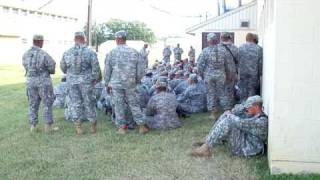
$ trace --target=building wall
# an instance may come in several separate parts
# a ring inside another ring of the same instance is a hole
[[[319,42],[320,38],[319,32],[320,28],[320,12],[318,8],[320,5],[320,1],[316,0],[259,0],[259,32],[263,38],[264,58],[263,96],[265,103],[265,109],[269,116],[269,129],[268,154],[270,170],[272,174],[285,173],[308,173],[313,172],[320,173],[320,142],[318,139],[320,136],[320,117],[317,112],[320,112],[320,78],[318,54],[320,50]]]

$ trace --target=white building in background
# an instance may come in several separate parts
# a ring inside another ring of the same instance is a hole
[[[212,32],[220,33],[221,32],[230,32],[234,33],[234,41],[235,45],[239,45],[245,42],[245,37],[247,33],[251,32],[256,33],[257,29],[257,1],[254,1],[247,4],[245,4],[235,9],[229,11],[216,17],[211,18],[206,21],[186,29],[186,33],[195,36],[196,41],[194,43],[197,52],[200,53],[202,48],[206,47],[206,37],[207,33]]]
[[[49,13],[32,9],[28,9],[23,6],[13,6],[9,3],[0,4],[0,20],[1,24],[0,33],[0,49],[2,49],[0,56],[0,64],[20,64],[22,55],[32,44],[32,38],[33,34],[44,34],[45,42],[43,49],[47,50],[52,55],[56,61],[60,61],[63,51],[70,47],[73,43],[73,35],[75,31],[83,29],[79,23],[77,18],[57,14]]]
[[[265,109],[269,116],[269,125],[268,156],[270,169],[272,174],[283,173],[320,173],[320,118],[319,114],[320,110],[320,62],[319,58],[320,46],[320,13],[319,9],[320,5],[320,0],[258,0],[258,14],[259,20],[258,25],[259,33],[262,38],[264,51],[263,86],[263,94]]]

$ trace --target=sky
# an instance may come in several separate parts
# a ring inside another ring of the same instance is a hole
[[[185,35],[185,29],[201,22],[205,21],[205,15],[207,14],[209,18],[217,15],[217,0],[93,0],[93,7],[92,20],[98,23],[105,22],[111,19],[119,19],[131,21],[140,21],[146,23],[148,27],[154,31],[157,37],[177,36],[181,36]],[[43,11],[61,14],[79,18],[79,22],[85,24],[87,17],[87,8],[88,0],[0,0],[0,2],[14,3],[30,8],[37,9],[46,4],[48,4],[40,9]],[[226,0],[229,1],[239,1],[237,0]]]

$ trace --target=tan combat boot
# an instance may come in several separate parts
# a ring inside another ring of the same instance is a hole
[[[116,134],[122,135],[126,134],[126,129],[122,127],[121,127],[117,129]]]
[[[32,133],[36,132],[36,125],[31,125],[30,128],[30,132]]]
[[[149,129],[145,126],[147,125],[139,125],[139,132],[140,134],[144,134],[149,132]]]
[[[52,131],[52,125],[50,124],[45,124],[44,128],[44,132],[47,133],[51,133]]]
[[[91,128],[91,132],[92,134],[96,134],[97,130],[97,122],[93,122]]]
[[[75,123],[76,133],[77,135],[81,135],[85,133],[83,131],[82,128],[82,124],[80,123]]]
[[[197,157],[211,157],[212,155],[212,151],[210,147],[206,144],[204,143],[203,145],[199,147],[194,149],[193,151],[192,149],[191,155]]]

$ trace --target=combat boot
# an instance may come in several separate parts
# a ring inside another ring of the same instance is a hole
[[[140,134],[144,134],[149,132],[149,129],[145,126],[147,125],[139,125],[139,132]]]
[[[122,135],[126,134],[126,129],[123,127],[121,127],[117,129],[116,134]]]
[[[192,149],[191,155],[197,157],[211,157],[212,155],[212,151],[210,147],[206,144],[204,143],[203,145],[199,147],[194,149],[193,151]]]
[[[82,127],[82,124],[80,123],[75,123],[76,133],[77,135],[81,135],[84,134]]]
[[[94,134],[97,132],[97,122],[93,122],[91,128],[91,133]]]
[[[214,109],[211,114],[210,117],[211,120],[215,121],[219,118],[220,114],[219,110],[218,109]]]
[[[50,124],[45,124],[44,128],[44,132],[47,133],[51,133],[52,131],[52,125]]]
[[[36,125],[31,125],[30,128],[30,132],[33,133],[36,131]]]

